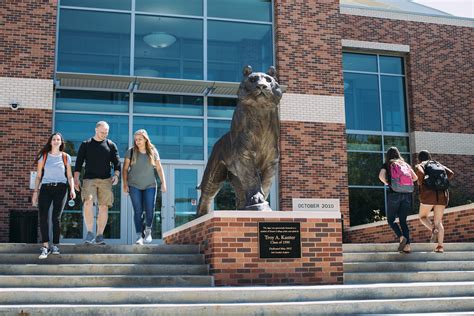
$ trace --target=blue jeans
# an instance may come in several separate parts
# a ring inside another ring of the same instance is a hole
[[[137,234],[143,232],[143,224],[142,215],[145,210],[146,226],[148,227],[152,227],[156,197],[157,188],[155,187],[150,188],[143,190],[137,188],[129,185],[129,192],[133,207],[134,211],[134,221]]]
[[[407,240],[407,244],[411,243],[410,242],[409,233],[409,229],[407,223],[407,218],[409,211],[411,207],[411,193],[403,193],[393,192],[387,194],[387,209],[386,214],[388,223],[399,239],[403,235]],[[395,222],[396,217],[400,218],[399,219],[400,227]]]

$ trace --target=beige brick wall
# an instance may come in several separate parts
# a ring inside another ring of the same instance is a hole
[[[421,150],[427,150],[432,153],[438,154],[461,155],[474,155],[474,134],[450,133],[416,131],[410,134],[411,138],[412,152],[418,152]]]
[[[335,96],[315,95],[299,94],[285,93],[280,103],[280,113],[282,121],[316,122],[327,123],[345,123],[345,119],[344,96]]]
[[[18,78],[8,77],[0,77],[0,107],[9,107],[11,102],[15,101],[20,104],[20,108],[43,109],[52,109],[53,105],[53,80],[43,79]]]

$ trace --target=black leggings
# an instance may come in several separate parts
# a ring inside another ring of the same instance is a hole
[[[60,230],[60,222],[62,211],[64,207],[65,197],[67,190],[67,185],[61,183],[55,186],[44,184],[41,187],[38,200],[40,223],[41,238],[43,243],[49,242],[49,208],[53,202],[52,222],[53,226],[53,244],[59,244]]]
[[[410,242],[409,229],[407,223],[407,217],[409,212],[411,208],[411,193],[403,193],[393,192],[387,194],[387,210],[386,214],[388,223],[399,239],[403,235],[407,240],[407,244],[411,243]],[[400,228],[395,222],[397,216],[399,220]]]

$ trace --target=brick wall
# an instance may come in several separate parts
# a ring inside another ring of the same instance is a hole
[[[474,242],[474,203],[468,205],[447,209],[444,214],[443,223],[445,230],[445,242]],[[344,232],[344,241],[347,243],[370,243],[374,242],[381,243],[387,243],[398,242],[397,237],[385,221],[383,222],[356,226]],[[431,233],[427,228],[423,226],[419,220],[418,215],[413,215],[408,217],[408,223],[410,230],[410,238],[412,243],[422,243],[429,242]],[[431,212],[430,217],[431,221],[433,220]]]
[[[50,135],[52,124],[52,97],[53,93],[52,80],[54,72],[57,0],[51,0],[35,1],[31,0],[21,1],[6,0],[0,2],[0,77],[2,84],[1,92],[0,118],[0,242],[7,242],[9,237],[9,214],[11,210],[32,210],[30,199],[31,195],[29,184],[30,171],[36,170],[33,164],[34,156]],[[12,111],[7,104],[13,100],[19,101],[21,106],[17,111]]]
[[[52,123],[52,110],[44,110],[20,109],[13,111],[8,108],[0,108],[0,124],[1,128],[0,135],[1,140],[0,145],[0,242],[8,242],[9,234],[9,214],[11,210],[36,210],[31,205],[30,197],[32,192],[29,188],[30,171],[36,170],[34,164],[34,157],[47,140],[50,135]]]
[[[210,265],[210,272],[214,277],[216,286],[281,285],[340,284],[343,280],[341,220],[337,218],[278,218],[274,216],[267,218],[260,212],[255,212],[255,216],[249,217],[237,215],[240,211],[228,212],[217,211],[209,214],[205,217],[188,223],[187,228],[174,232],[164,233],[164,239],[167,244],[199,244],[202,252],[205,256],[206,263]],[[302,259],[259,259],[258,222],[299,222],[301,226],[301,239]],[[236,217],[219,217],[224,213],[234,213]],[[303,217],[299,211],[296,216]],[[272,212],[273,216],[280,212]]]
[[[474,124],[468,118],[474,117],[472,78],[474,78],[474,60],[471,56],[473,29],[466,27],[376,18],[341,14],[342,39],[410,45],[410,51],[406,58],[407,68],[407,78],[411,131],[461,133],[474,134]]]
[[[29,0],[23,1],[5,0],[0,2],[0,77],[12,77],[46,79],[52,79],[54,72],[57,0]]]

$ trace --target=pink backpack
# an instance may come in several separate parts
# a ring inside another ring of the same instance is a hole
[[[411,174],[411,167],[406,163],[400,160],[394,162],[390,164],[390,168],[391,182],[390,184],[393,191],[401,193],[410,193],[414,191],[414,186]]]

